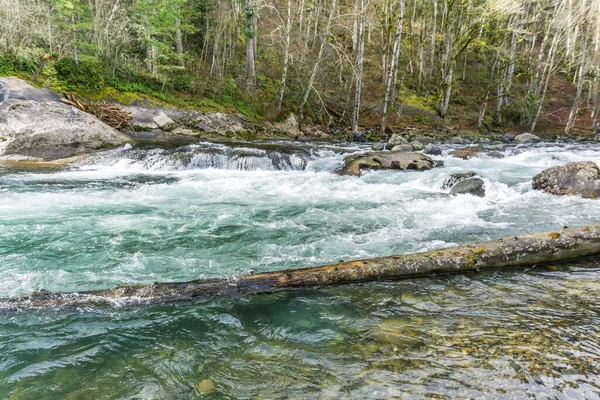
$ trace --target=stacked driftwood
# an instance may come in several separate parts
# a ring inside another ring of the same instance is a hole
[[[123,131],[127,129],[133,130],[133,128],[129,121],[132,119],[132,114],[124,110],[115,104],[110,102],[91,102],[77,99],[73,94],[66,94],[64,98],[60,98],[62,102],[73,106],[83,111],[91,114],[95,116],[100,120],[115,129]]]

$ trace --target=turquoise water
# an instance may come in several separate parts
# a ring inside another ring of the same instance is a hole
[[[600,276],[598,267],[575,264],[547,269],[424,279],[408,282],[380,283],[245,298],[205,299],[199,302],[135,307],[125,304],[108,307],[0,311],[0,398],[252,398],[295,397],[299,398],[478,397],[598,398],[600,391]],[[596,223],[600,214],[600,202],[573,197],[557,197],[530,190],[531,176],[550,166],[578,160],[598,161],[599,146],[561,146],[505,149],[505,159],[478,158],[466,161],[442,155],[447,167],[425,172],[372,172],[359,177],[340,177],[332,173],[345,154],[361,150],[353,147],[287,147],[273,144],[259,149],[203,144],[172,150],[122,149],[103,153],[62,170],[0,168],[0,297],[18,296],[37,290],[72,291],[160,281],[176,281],[323,264],[336,261],[420,251],[535,231]],[[448,172],[477,171],[486,181],[487,197],[449,196],[439,188]]]

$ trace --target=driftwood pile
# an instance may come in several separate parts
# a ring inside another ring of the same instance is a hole
[[[61,102],[71,105],[83,111],[93,115],[103,122],[115,129],[122,131],[124,131],[128,129],[133,130],[133,128],[129,121],[132,119],[132,114],[124,110],[115,104],[113,103],[103,101],[101,102],[90,102],[77,99],[73,94],[66,94],[64,98],[61,98]]]

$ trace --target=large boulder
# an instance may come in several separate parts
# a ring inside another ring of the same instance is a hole
[[[538,142],[541,140],[539,137],[530,133],[524,133],[515,137],[514,140],[515,141],[519,143],[523,143]]]
[[[343,175],[350,175],[359,176],[362,169],[371,169],[375,170],[384,169],[407,170],[413,170],[418,171],[429,170],[442,164],[433,160],[425,155],[420,153],[398,152],[372,152],[363,154],[353,155],[346,157],[344,161],[345,165],[339,173]]]
[[[60,102],[60,95],[46,88],[36,88],[30,85],[26,82],[20,79],[13,77],[9,77],[5,78],[0,78],[0,103],[9,99],[26,100],[30,100],[38,102]]]
[[[542,190],[547,193],[558,195],[580,195],[585,198],[596,198],[600,197],[600,170],[594,162],[572,162],[564,165],[550,168],[543,171],[534,177],[532,183],[533,189]]]
[[[485,197],[485,187],[484,182],[481,178],[475,177],[460,180],[460,181],[453,185],[450,191],[450,195],[468,194],[480,197]]]
[[[38,89],[17,78],[0,78],[3,100],[0,104],[0,159],[39,160],[54,160],[101,149],[119,146],[132,141],[129,137],[103,123],[94,116],[69,105],[60,102],[57,94],[46,89]]]

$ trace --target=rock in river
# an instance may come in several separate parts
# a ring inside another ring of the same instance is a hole
[[[539,142],[541,139],[537,136],[530,133],[524,133],[515,137],[514,140],[519,143]]]
[[[14,78],[0,78],[1,91],[3,100],[0,104],[0,159],[54,160],[109,147],[119,146],[131,141],[129,137],[115,130],[102,122],[92,115],[84,112],[69,105],[56,101],[56,97],[46,89],[38,89],[21,80]]]
[[[532,183],[533,189],[542,190],[547,193],[559,195],[580,195],[585,198],[596,198],[600,197],[600,170],[594,162],[572,162],[564,165],[550,168],[543,171],[534,177]]]
[[[389,139],[387,143],[387,148],[390,149],[398,145],[408,144],[408,140],[401,136],[397,134],[393,134]]]
[[[403,145],[398,145],[394,146],[391,150],[393,152],[412,152],[414,149],[412,145],[410,144],[401,144]]]
[[[469,194],[480,197],[485,197],[485,191],[484,182],[481,178],[474,177],[461,180],[452,186],[450,193],[452,195],[465,194]]]
[[[469,179],[470,178],[477,177],[476,173],[472,171],[468,171],[470,172],[458,173],[453,173],[447,176],[447,177],[442,184],[441,189],[446,190],[452,188],[455,184],[463,180]]]
[[[372,152],[368,153],[353,155],[346,157],[344,161],[345,165],[339,173],[343,175],[352,175],[359,176],[362,169],[386,169],[409,170],[416,170],[418,171],[429,170],[435,167],[442,166],[442,163],[433,160],[425,155],[420,153],[402,152]]]

